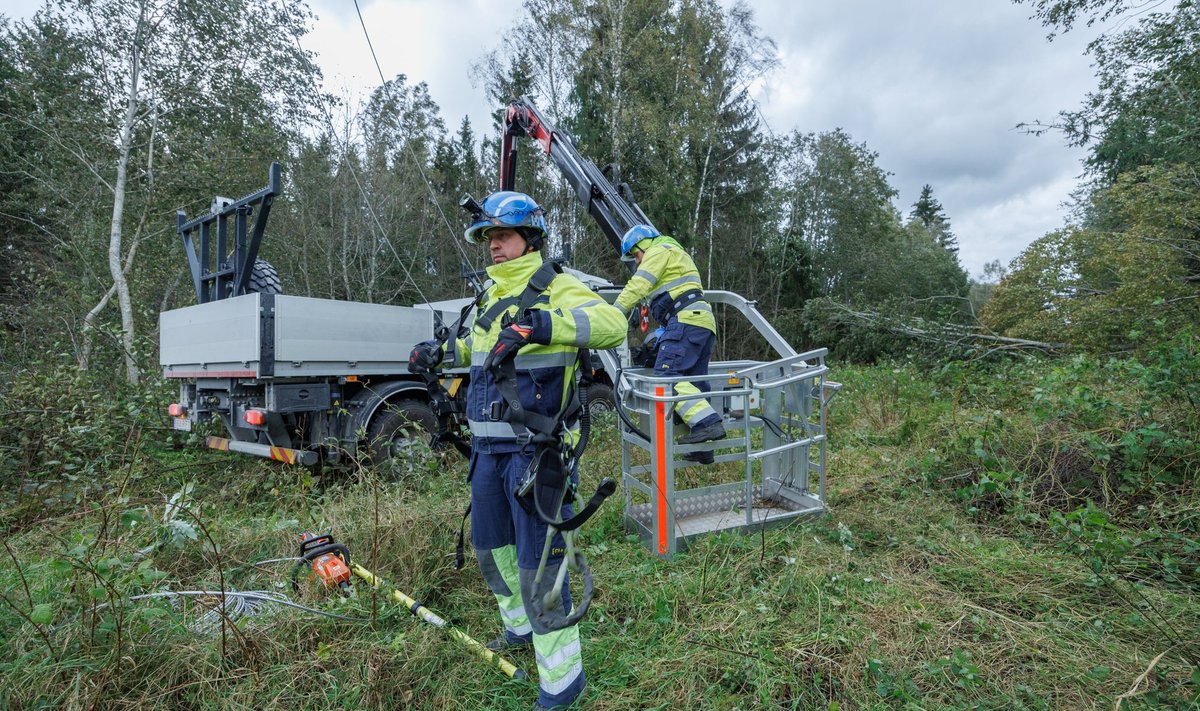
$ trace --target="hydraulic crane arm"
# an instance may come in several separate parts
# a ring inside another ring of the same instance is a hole
[[[613,165],[601,169],[580,154],[569,135],[559,130],[524,97],[509,104],[504,117],[505,128],[502,138],[500,168],[500,190],[514,190],[518,155],[517,138],[527,137],[536,140],[555,163],[575,190],[576,197],[596,221],[615,249],[620,250],[621,239],[627,230],[637,224],[653,224],[633,199],[628,184],[620,182]],[[615,182],[609,178],[610,173],[615,176]]]

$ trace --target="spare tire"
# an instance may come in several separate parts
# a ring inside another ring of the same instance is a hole
[[[263,259],[256,259],[251,269],[246,288],[247,293],[274,294],[283,294],[279,273],[275,267]]]

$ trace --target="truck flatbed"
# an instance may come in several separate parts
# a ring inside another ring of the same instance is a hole
[[[417,342],[434,337],[434,310],[429,307],[409,307],[272,294],[253,293],[160,313],[160,363],[165,377],[179,379],[212,378],[274,378],[390,375],[407,372],[407,356]],[[441,315],[450,323],[458,316],[457,311],[444,310]]]

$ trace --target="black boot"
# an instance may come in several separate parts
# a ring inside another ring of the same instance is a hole
[[[714,453],[710,450],[701,450],[686,453],[681,457],[687,461],[696,462],[703,465],[713,464],[715,462]]]
[[[489,650],[498,653],[506,650],[528,646],[532,645],[532,641],[520,641],[515,643],[509,642],[504,634],[488,642],[484,646]]]

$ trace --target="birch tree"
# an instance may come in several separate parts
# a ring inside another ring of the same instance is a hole
[[[38,104],[32,112],[11,118],[30,127],[53,152],[54,161],[30,161],[25,168],[52,200],[72,169],[101,192],[104,216],[103,238],[83,225],[71,225],[71,248],[81,263],[84,279],[100,283],[84,316],[77,353],[81,368],[91,368],[93,331],[114,296],[120,313],[119,347],[126,381],[138,382],[138,296],[134,279],[142,261],[137,255],[151,225],[166,223],[181,200],[194,210],[196,195],[203,189],[205,206],[216,189],[228,191],[233,183],[226,167],[232,153],[262,161],[252,172],[260,177],[265,164],[286,154],[290,138],[314,101],[316,69],[297,43],[310,14],[304,4],[262,0],[54,0],[16,31],[25,39],[25,64],[45,63],[65,46],[76,56],[70,71],[55,83],[76,82],[81,93],[96,100],[81,109]],[[161,246],[170,240],[156,240],[150,253],[162,263],[169,257]],[[103,268],[95,261],[103,253]],[[178,253],[169,256],[178,265]]]

